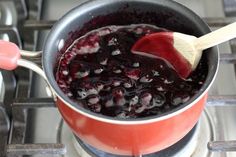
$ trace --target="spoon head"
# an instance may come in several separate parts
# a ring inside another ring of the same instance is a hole
[[[194,41],[196,37],[180,33],[170,32],[157,32],[159,33],[155,33],[148,35],[144,36],[135,43],[132,48],[132,53],[141,55],[149,57],[160,58],[164,60],[171,66],[176,70],[180,77],[185,78],[187,78],[189,75],[196,67],[201,55],[197,54],[198,52],[194,46]]]

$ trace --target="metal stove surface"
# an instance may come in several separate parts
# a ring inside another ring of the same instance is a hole
[[[57,109],[53,108],[39,108],[32,111],[30,123],[31,123],[28,133],[27,142],[38,143],[48,143],[61,142],[67,146],[67,152],[65,157],[69,157],[78,156],[85,157],[84,154],[79,154],[77,148],[76,150],[74,146],[72,134],[65,124],[61,125],[61,117]],[[211,125],[215,126],[213,128],[214,136],[208,135],[213,137],[211,138],[204,138],[205,133],[200,130],[198,135],[201,139],[205,139],[205,144],[198,144],[195,148],[196,155],[192,157],[204,157],[208,155],[212,157],[232,157],[236,156],[236,153],[212,153],[204,155],[196,154],[204,152],[207,147],[207,143],[209,139],[214,140],[232,140],[236,139],[236,135],[235,133],[236,127],[236,123],[234,120],[236,117],[236,107],[231,106],[225,107],[207,107],[207,110],[205,112],[209,113],[211,120],[210,124],[207,121],[207,125]],[[215,82],[210,91],[210,94],[217,95],[236,95],[236,84],[234,66],[229,64],[226,65],[221,65],[219,71],[217,78]],[[190,8],[194,11],[199,15],[203,17],[224,17],[223,7],[222,4],[222,0],[190,0],[175,0]],[[66,0],[68,1],[60,0],[51,0],[49,1],[44,1],[42,19],[47,20],[56,20],[64,14],[64,13],[85,0]],[[34,85],[33,90],[31,94],[34,97],[47,97],[46,86],[43,80],[39,76],[35,75],[34,78]],[[44,41],[48,32],[43,30],[39,35],[38,49],[41,50]],[[230,48],[228,44],[223,44],[219,47],[221,53],[230,53]],[[200,127],[204,124],[200,122]],[[56,155],[48,155],[50,157]],[[203,115],[202,118],[203,120],[205,115]],[[34,155],[39,157],[40,155]],[[47,155],[42,155],[44,157]]]

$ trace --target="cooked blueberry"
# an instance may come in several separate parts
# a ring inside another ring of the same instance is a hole
[[[121,51],[117,49],[117,50],[112,51],[112,55],[115,56],[121,54]]]
[[[149,105],[151,101],[152,97],[152,94],[149,93],[145,93],[141,95],[140,98],[140,103],[143,105]]]
[[[123,86],[126,88],[131,88],[133,86],[133,82],[132,84],[131,80],[128,80],[124,82]]]
[[[165,79],[164,80],[164,84],[172,84],[174,81],[173,80]]]
[[[122,112],[115,117],[123,119],[130,117],[128,116],[126,116],[128,115],[124,112]]]
[[[166,101],[164,96],[160,95],[155,95],[153,98],[152,103],[154,106],[158,106],[159,107],[163,106],[163,105],[165,102]]]
[[[121,83],[122,82],[118,80],[114,80],[112,84],[112,85],[116,87],[116,86],[120,86]]]
[[[113,96],[116,97],[123,97],[124,95],[124,89],[122,88],[117,88],[113,89]]]
[[[132,98],[131,99],[129,104],[131,105],[134,105],[138,103],[139,101],[139,97],[137,96],[135,96]]]
[[[153,76],[160,76],[160,73],[158,71],[154,70],[152,70]]]
[[[126,70],[125,72],[126,76],[132,79],[137,80],[141,77],[140,76],[141,71],[138,69],[129,69],[131,70]]]
[[[182,103],[184,103],[186,102],[190,99],[190,95],[186,94],[182,95]]]
[[[104,84],[103,84],[99,82],[98,81],[95,85],[97,91],[101,91],[104,87]]]
[[[82,89],[81,89],[77,91],[78,97],[78,98],[83,99],[87,96],[87,92]]]
[[[113,99],[112,101],[111,99],[106,101],[105,102],[105,107],[110,107],[114,105]]]
[[[116,45],[117,43],[117,39],[113,37],[114,38],[111,38],[108,42],[108,46]]]
[[[91,110],[95,112],[100,112],[102,107],[101,104],[94,104],[92,105],[91,106]]]
[[[146,106],[144,105],[138,105],[140,106],[136,107],[135,112],[138,113],[142,113],[146,108]]]
[[[179,89],[187,91],[191,91],[192,89],[191,85],[190,85],[187,83],[183,82],[178,85],[176,86],[180,88]]]
[[[108,59],[107,58],[101,61],[100,62],[101,65],[107,65]]]
[[[75,75],[76,78],[81,78],[85,77],[89,75],[89,71],[78,71]]]
[[[199,81],[198,83],[199,85],[203,85],[204,82],[203,81]]]
[[[95,104],[99,102],[99,97],[95,95],[92,95],[94,96],[90,96],[88,99],[88,102],[91,104]]]
[[[133,68],[134,67],[136,68],[140,66],[140,63],[138,62],[134,62],[133,64]]]
[[[153,77],[152,79],[149,75],[146,75],[140,78],[140,82],[144,83],[148,83],[153,81]]]
[[[165,87],[161,86],[162,85],[157,85],[156,87],[157,91],[161,92],[166,91]]]
[[[183,93],[179,92],[179,93],[172,94],[172,103],[171,101],[172,105],[176,106],[182,104],[186,102],[190,99],[190,97],[187,93]]]
[[[125,105],[126,101],[124,98],[125,97],[117,97],[119,98],[115,98],[116,105],[121,106]]]
[[[172,103],[175,107],[176,106],[182,103],[182,101],[181,97],[175,97],[172,99]]]
[[[105,85],[103,89],[105,91],[110,91],[111,89],[112,88],[108,85]]]
[[[98,91],[94,88],[91,88],[87,89],[87,95],[98,94]]]
[[[99,74],[103,72],[104,69],[102,68],[97,68],[99,69],[95,69],[94,72],[95,74]]]
[[[118,74],[122,72],[122,70],[118,68],[114,68],[113,72],[117,74]]]
[[[70,92],[68,93],[67,94],[68,97],[72,97],[74,95]]]
[[[66,70],[62,71],[63,75],[68,75],[70,73]]]

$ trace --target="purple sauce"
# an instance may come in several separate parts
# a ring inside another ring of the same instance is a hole
[[[203,58],[196,70],[185,80],[181,79],[178,75],[175,70],[170,67],[166,62],[160,59],[142,56],[130,53],[131,48],[136,41],[144,35],[167,30],[150,25],[142,24],[122,26],[109,26],[92,31],[76,40],[65,52],[58,61],[58,66],[56,70],[56,79],[62,91],[69,97],[85,108],[97,113],[113,117],[124,118],[134,118],[151,116],[163,113],[173,109],[188,101],[194,94],[196,94],[206,79],[207,71],[207,65]]]

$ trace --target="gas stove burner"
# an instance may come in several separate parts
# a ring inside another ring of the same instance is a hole
[[[141,157],[180,157],[178,156],[185,157],[200,157],[198,156],[205,157],[210,157],[213,155],[208,151],[207,146],[207,142],[215,139],[214,132],[213,133],[214,127],[211,118],[210,114],[205,110],[200,119],[197,125],[182,139],[178,142],[172,146],[166,149],[152,154],[144,155]],[[78,155],[82,157],[129,157],[127,156],[122,156],[110,154],[102,151],[91,146],[87,144],[86,144],[73,134],[69,128],[64,122],[65,121],[61,121],[58,134],[58,142],[65,144],[67,149],[67,153],[64,157],[78,157]]]
[[[146,157],[167,157],[174,156],[180,152],[181,150],[186,149],[183,147],[186,147],[190,142],[195,145],[198,143],[195,141],[197,133],[194,132],[200,131],[199,130],[199,126],[197,123],[192,130],[183,138],[179,141],[173,145],[161,151],[146,155],[141,155],[139,156]],[[83,149],[89,154],[93,157],[132,157],[130,156],[126,156],[116,155],[104,152],[89,145],[85,143],[80,139],[77,137],[75,137],[78,142]]]

